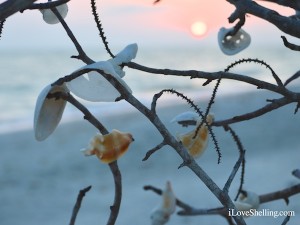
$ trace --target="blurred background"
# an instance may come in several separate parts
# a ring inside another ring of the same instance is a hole
[[[80,112],[68,104],[62,119],[63,126],[59,126],[52,136],[43,143],[35,142],[32,127],[36,97],[45,86],[83,66],[82,62],[69,57],[78,53],[60,24],[50,25],[45,23],[40,12],[36,10],[27,10],[7,18],[0,41],[0,142],[1,146],[0,159],[0,225],[31,224],[67,224],[78,190],[93,184],[77,224],[90,224],[105,223],[113,196],[112,179],[106,166],[98,162],[96,158],[84,158],[78,150],[86,146],[96,130],[84,121]],[[221,27],[232,28],[227,19],[234,9],[226,0],[163,0],[154,6],[151,0],[106,0],[97,2],[98,13],[112,52],[116,54],[129,44],[137,42],[139,49],[137,55],[133,61],[149,67],[185,70],[192,69],[211,72],[224,70],[230,63],[242,58],[258,58],[268,63],[283,81],[299,70],[299,54],[284,47],[280,36],[284,34],[273,25],[249,15],[243,29],[251,35],[251,45],[239,54],[231,56],[224,55],[218,46],[217,33]],[[204,186],[186,169],[178,171],[177,167],[181,162],[177,155],[170,151],[160,151],[148,162],[140,162],[146,151],[160,143],[160,136],[146,119],[125,102],[111,103],[92,103],[81,100],[110,130],[115,128],[132,132],[136,140],[131,151],[120,160],[120,166],[124,173],[124,198],[118,224],[132,224],[133,219],[138,224],[150,224],[148,217],[152,208],[160,201],[159,197],[142,190],[143,185],[152,184],[163,188],[167,179],[171,181],[178,196],[195,206],[206,208],[220,205]],[[246,177],[246,187],[261,194],[287,187],[297,182],[289,173],[294,169],[299,168],[298,115],[293,115],[294,104],[250,122],[234,125],[249,153],[247,160],[249,172]],[[124,79],[138,99],[149,107],[153,95],[165,88],[172,88],[185,93],[203,108],[207,103],[213,89],[213,83],[203,88],[201,80],[155,75],[125,68],[126,74]],[[218,120],[254,110],[264,105],[266,100],[279,97],[243,83],[223,80],[221,83],[213,110]],[[87,54],[96,62],[109,59],[99,36],[88,1],[72,0],[68,4],[69,10],[66,21]],[[217,135],[225,153],[224,163],[216,168],[216,156],[213,145],[209,145],[208,152],[199,162],[220,186],[224,183],[237,157],[236,149],[229,136],[221,129],[217,129]],[[166,95],[160,100],[161,118],[174,135],[184,130],[168,122],[177,114],[191,109],[176,97]],[[243,64],[233,69],[234,72],[275,83],[271,74],[265,67],[255,64]],[[211,222],[211,217],[173,217],[169,224],[213,224],[225,222],[221,217]],[[271,203],[265,207],[281,210],[296,210],[296,217],[289,224],[296,225],[299,220],[300,208],[298,196],[287,209],[283,202]],[[271,218],[249,218],[249,224],[281,224],[282,218],[275,220]],[[294,15],[294,10],[263,3],[285,15]],[[292,90],[299,90],[299,80],[288,87]],[[238,177],[232,189],[233,197],[238,186]],[[300,43],[295,38],[285,35],[291,42]]]

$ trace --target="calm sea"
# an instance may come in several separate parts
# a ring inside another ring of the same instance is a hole
[[[73,50],[46,50],[0,51],[0,58],[1,77],[0,88],[0,133],[23,129],[32,128],[33,115],[36,99],[41,90],[48,84],[52,83],[57,79],[74,71],[83,65],[80,61],[69,57],[77,52]],[[233,56],[224,56],[216,45],[215,49],[214,47],[174,48],[139,49],[135,62],[147,66],[157,68],[164,68],[184,70],[192,69],[212,72],[224,70],[228,64],[242,58],[257,58],[266,61],[284,81],[299,69],[299,53],[292,52],[282,47],[270,47],[250,48],[240,54]],[[195,98],[204,98],[208,96],[214,86],[202,87],[203,80],[191,80],[187,78],[156,75],[146,73],[126,68],[126,75],[124,79],[131,88],[136,97],[146,104],[150,104],[153,94],[165,88],[173,88],[179,91],[188,93]],[[268,81],[274,82],[270,72],[263,67],[256,64],[244,64],[235,68],[233,71]],[[120,112],[120,106],[123,111],[130,110],[130,106],[123,103],[92,103],[84,102],[93,112],[97,112],[109,114],[117,112]],[[254,90],[251,86],[243,84],[239,82],[223,81],[220,89],[223,94],[231,94]],[[104,52],[97,52],[94,50],[90,50],[86,53],[96,61],[100,61],[108,59],[108,55]],[[67,106],[63,121],[71,120],[80,117],[74,108]],[[164,98],[163,104],[171,103],[171,98]],[[294,88],[300,85],[300,82],[297,81]]]

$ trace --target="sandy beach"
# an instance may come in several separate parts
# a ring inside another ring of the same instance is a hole
[[[7,225],[19,225],[23,224],[38,225],[68,224],[79,189],[92,185],[92,189],[87,193],[78,216],[76,224],[105,224],[108,218],[109,208],[113,201],[114,195],[114,190],[112,177],[107,165],[100,163],[96,157],[85,157],[79,150],[87,146],[90,139],[98,130],[82,119],[79,112],[77,121],[63,122],[48,139],[43,142],[36,142],[32,129],[0,135],[1,150],[0,157],[0,224]],[[152,125],[138,111],[132,111],[111,116],[96,115],[109,130],[116,129],[132,133],[135,139],[127,153],[118,161],[123,180],[123,197],[120,214],[117,223],[121,225],[136,224],[150,224],[150,212],[161,202],[160,197],[151,192],[143,191],[143,185],[153,185],[162,189],[167,181],[171,182],[175,193],[178,198],[196,208],[204,208],[219,207],[220,204],[204,185],[188,168],[176,169],[182,162],[174,150],[165,147],[155,154],[146,163],[141,161],[148,150],[159,144],[162,138]],[[251,121],[243,122],[232,126],[242,140],[246,151],[246,174],[245,189],[261,194],[276,191],[300,182],[291,175],[291,171],[300,167],[300,144],[298,135],[299,131],[300,118],[298,114],[293,114],[295,105],[293,104]],[[197,160],[202,167],[214,180],[219,186],[223,186],[238,156],[238,152],[229,134],[221,128],[214,128],[223,155],[221,164],[217,166],[217,155],[211,142],[203,156]],[[216,120],[223,119],[252,110],[264,104],[265,98],[260,99],[261,94],[248,93],[243,95],[218,98],[213,108]],[[160,105],[158,112],[161,119],[173,134],[188,130],[175,124],[170,124],[170,120],[179,113],[191,110],[179,100],[165,107]],[[287,207],[283,200],[261,205],[261,208],[273,210],[294,210],[296,216],[292,217],[288,225],[295,225],[300,223],[300,195],[290,198],[290,203]],[[193,225],[200,224],[226,224],[225,220],[218,216],[182,217],[174,214],[168,223],[172,225],[187,224]],[[281,224],[284,218],[262,217],[252,217],[246,219],[247,224]],[[234,197],[238,187],[239,175],[233,183],[230,194]]]

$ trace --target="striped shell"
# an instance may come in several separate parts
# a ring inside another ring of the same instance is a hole
[[[208,140],[208,128],[204,123],[201,127],[197,133],[197,135],[195,138],[195,134],[197,130],[198,125],[201,123],[201,119],[198,119],[195,129],[187,133],[183,134],[179,134],[177,138],[185,147],[188,150],[189,154],[195,158],[197,158],[201,156],[205,150],[207,146]],[[209,114],[206,119],[206,120],[209,125],[213,123],[214,117],[212,114]]]
[[[87,156],[96,155],[99,159],[101,161],[105,163],[110,163],[117,160],[120,157],[128,150],[129,146],[134,139],[130,133],[124,133],[117,130],[113,130],[111,133],[104,135],[98,134],[94,136],[90,142],[90,146],[86,149],[80,150]]]

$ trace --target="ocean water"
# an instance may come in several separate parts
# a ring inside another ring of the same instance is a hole
[[[1,71],[0,76],[1,80],[0,85],[0,133],[23,129],[31,129],[35,105],[37,97],[40,92],[45,86],[83,66],[83,63],[78,60],[69,57],[77,52],[72,49],[66,49],[64,50],[17,50],[0,52],[0,65]],[[251,48],[235,56],[226,56],[221,53],[217,46],[211,47],[196,46],[194,47],[154,48],[152,49],[140,47],[136,58],[134,62],[150,67],[156,68],[186,70],[192,69],[211,72],[221,71],[229,64],[241,58],[257,58],[265,61],[270,65],[283,81],[299,70],[299,54],[291,51],[282,47],[268,47],[262,46],[258,48]],[[149,106],[153,95],[154,94],[165,88],[173,88],[181,92],[184,92],[196,99],[208,98],[213,88],[213,84],[203,87],[202,85],[205,80],[199,79],[190,79],[186,77],[180,77],[157,75],[125,68],[126,74],[124,78],[125,82],[129,85],[136,97]],[[232,72],[240,73],[246,75],[256,78],[275,83],[270,71],[263,66],[251,63],[237,66]],[[92,112],[106,114],[119,113],[121,109],[125,112],[132,109],[127,103],[93,103],[82,101]],[[228,81],[222,81],[218,95],[238,94],[243,92],[256,90],[255,88],[240,82]],[[63,118],[63,122],[81,118],[75,107],[67,106]],[[85,52],[94,60],[97,61],[107,60],[109,58],[107,53],[90,49]],[[163,98],[162,104],[174,104],[174,98],[167,96]],[[295,81],[291,89],[297,90],[300,84],[300,81]]]

